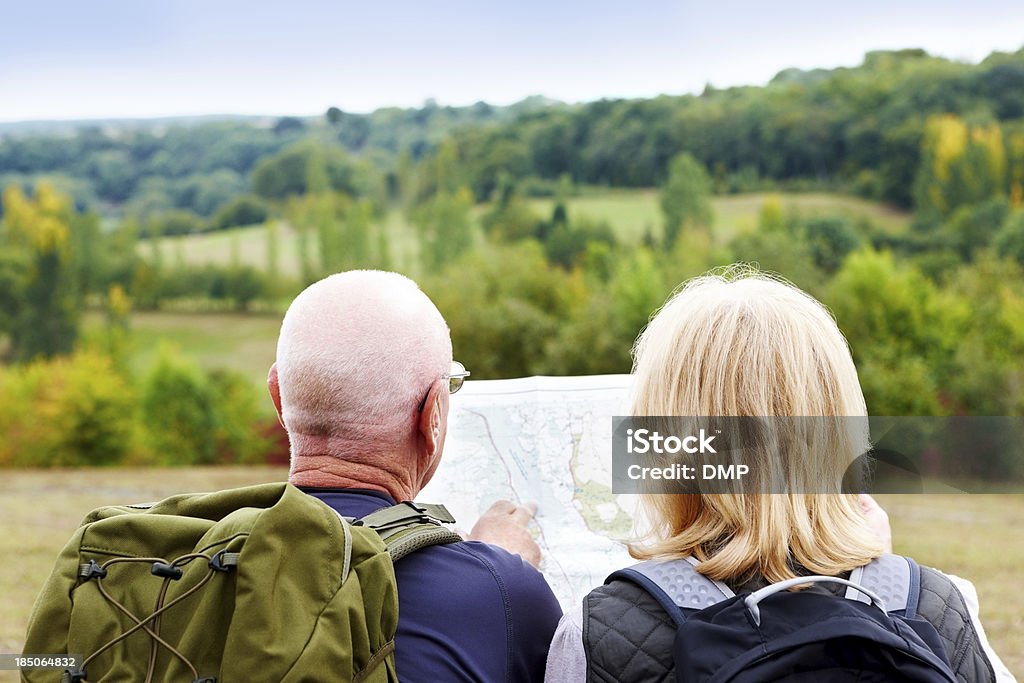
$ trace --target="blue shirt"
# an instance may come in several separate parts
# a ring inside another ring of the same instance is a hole
[[[519,556],[483,542],[468,541],[423,548],[405,557],[395,565],[399,604],[399,618],[395,653],[398,676],[403,683],[446,683],[450,681],[505,681],[515,683],[543,680],[547,651],[561,615],[561,608],[542,575]],[[303,488],[346,517],[362,517],[395,503],[388,495],[376,491]]]

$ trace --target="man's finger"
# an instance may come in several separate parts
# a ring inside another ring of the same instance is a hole
[[[517,506],[511,513],[512,518],[517,522],[524,525],[528,523],[535,515],[537,508],[536,503],[530,502],[521,506]]]
[[[515,512],[517,506],[509,500],[498,500],[489,508],[488,513],[501,514],[511,514]]]

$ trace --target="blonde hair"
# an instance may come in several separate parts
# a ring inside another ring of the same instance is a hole
[[[307,287],[291,304],[282,322],[276,357],[283,410],[281,415],[291,439],[293,457],[304,454],[306,437],[315,437],[318,448],[327,442],[331,456],[356,461],[371,453],[399,449],[415,438],[419,404],[434,381],[448,371],[453,356],[449,330],[438,309],[410,278],[391,272],[360,270],[334,274]]]
[[[640,498],[650,526],[647,536],[629,549],[636,558],[693,556],[702,561],[699,571],[714,579],[739,584],[758,576],[774,582],[794,577],[796,564],[816,574],[836,575],[862,565],[881,554],[881,546],[864,520],[855,495],[819,493],[809,481],[824,476],[838,478],[866,445],[866,434],[851,434],[844,416],[866,417],[866,406],[848,346],[831,315],[819,302],[790,284],[743,266],[734,266],[719,274],[704,275],[683,284],[651,321],[634,345],[634,381],[631,412],[634,416],[832,416],[838,419],[814,422],[817,434],[813,448],[765,450],[751,469],[774,472],[789,484],[788,493],[740,492],[675,495],[645,494]],[[828,462],[800,460],[811,450],[826,454]],[[786,443],[806,442],[807,433],[787,437]]]

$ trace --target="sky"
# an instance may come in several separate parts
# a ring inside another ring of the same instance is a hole
[[[218,114],[319,115],[332,105],[356,113],[387,106],[418,106],[431,97],[441,104],[464,105],[483,100],[493,104],[509,104],[535,94],[570,102],[699,92],[708,82],[717,87],[765,83],[781,69],[856,66],[868,50],[921,47],[934,54],[976,63],[994,50],[1015,51],[1024,46],[1024,1],[995,0],[815,2],[747,0],[729,2],[605,1],[378,0],[358,3],[343,1],[177,0],[117,2],[107,0],[4,3],[0,36],[0,121]]]

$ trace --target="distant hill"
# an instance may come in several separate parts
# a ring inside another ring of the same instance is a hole
[[[131,215],[143,222],[175,212],[191,212],[190,223],[211,227],[219,210],[254,194],[280,208],[284,199],[306,192],[309,164],[325,164],[332,188],[383,203],[415,204],[434,193],[441,181],[451,190],[466,186],[479,204],[515,183],[529,196],[551,196],[565,177],[577,185],[637,188],[661,186],[671,158],[685,151],[705,165],[719,194],[773,190],[842,191],[912,209],[929,122],[944,116],[984,128],[1005,150],[1005,174],[1019,184],[1024,170],[1024,51],[992,54],[978,65],[950,60],[916,49],[869,52],[858,67],[780,71],[768,85],[718,89],[709,85],[701,94],[667,95],[643,99],[607,99],[572,105],[537,96],[504,107],[480,102],[455,108],[428,99],[421,107],[385,107],[370,113],[349,113],[336,108],[306,117],[212,116],[0,123],[0,187],[16,182],[28,188],[44,177],[50,178],[82,208],[96,209],[112,221]]]
[[[193,127],[208,123],[227,122],[242,122],[270,128],[278,120],[292,118],[307,122],[321,119],[324,114],[277,116],[267,115],[207,114],[181,116],[51,120],[31,120],[7,122],[0,121],[0,138],[7,136],[20,136],[71,135],[83,129],[98,129],[108,131],[136,131],[162,129],[173,127]],[[563,102],[540,95],[533,95],[511,105],[495,106],[482,101],[466,106],[446,106],[429,99],[421,108],[382,107],[369,114],[341,112],[345,118],[370,120],[392,118],[397,112],[416,113],[426,110],[442,110],[456,119],[507,119],[544,109],[568,106]]]
[[[163,128],[171,126],[195,126],[206,123],[226,121],[237,121],[272,124],[276,117],[223,114],[136,118],[75,119],[69,120],[38,120],[7,122],[0,122],[0,138],[13,135],[19,136],[40,135],[71,135],[82,129],[92,128],[104,130],[143,130]]]

